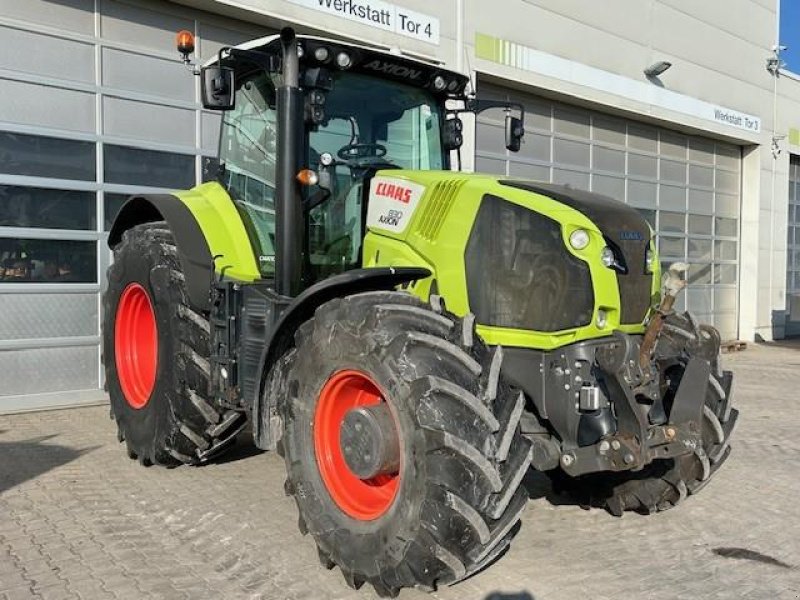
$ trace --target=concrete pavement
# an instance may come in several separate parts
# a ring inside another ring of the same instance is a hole
[[[327,571],[319,565],[313,540],[298,533],[295,505],[283,492],[284,466],[277,454],[259,454],[246,441],[219,462],[201,468],[145,469],[127,458],[104,406],[0,417],[0,599],[164,598],[374,599],[371,588],[355,592],[346,587],[338,570]],[[585,511],[553,493],[546,479],[534,473],[528,478],[531,497],[522,528],[509,553],[494,567],[456,586],[429,595],[412,589],[401,592],[401,600],[442,599],[485,599],[494,593],[509,600],[732,598],[799,600],[800,596],[800,344],[752,346],[744,352],[724,357],[736,374],[736,403],[742,414],[735,434],[733,455],[706,489],[674,510],[648,517],[630,514],[619,520],[599,510]]]

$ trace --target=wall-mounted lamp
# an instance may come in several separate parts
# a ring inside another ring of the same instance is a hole
[[[659,76],[669,69],[672,65],[672,63],[665,61],[659,61],[647,67],[644,71],[645,75],[650,78]]]
[[[772,55],[766,59],[766,68],[772,75],[777,76],[780,74],[780,70],[786,66],[786,63],[781,60],[781,53],[787,49],[787,46],[781,45],[777,45],[772,47]]]

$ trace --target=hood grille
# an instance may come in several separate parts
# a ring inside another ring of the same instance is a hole
[[[459,192],[464,184],[464,180],[450,180],[437,183],[429,193],[421,212],[417,232],[421,237],[431,242],[436,240],[443,224]]]
[[[558,185],[517,181],[506,181],[501,183],[508,186],[544,195],[575,209],[594,222],[603,234],[619,248],[627,267],[627,273],[617,273],[617,277],[621,303],[621,324],[630,325],[642,323],[652,302],[651,294],[652,274],[645,272],[645,255],[651,234],[648,224],[635,208],[602,195]]]
[[[483,198],[466,248],[465,259],[469,305],[479,324],[501,327],[546,332],[566,330],[588,325],[592,319],[594,308],[594,293],[588,264],[569,253],[564,244],[559,223],[543,215],[487,193]]]

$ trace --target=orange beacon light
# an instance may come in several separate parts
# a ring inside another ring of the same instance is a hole
[[[182,55],[184,62],[187,63],[190,61],[189,55],[193,53],[195,48],[195,39],[193,33],[187,30],[182,30],[177,33],[176,40],[177,51]]]

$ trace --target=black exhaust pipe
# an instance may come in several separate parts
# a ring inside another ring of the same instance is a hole
[[[282,295],[293,297],[299,294],[301,285],[303,234],[303,213],[299,185],[296,178],[301,162],[302,118],[303,103],[299,86],[299,59],[295,31],[291,28],[284,28],[280,35],[282,47],[282,83],[276,90],[278,111],[276,169],[276,279],[275,284],[276,292]]]

